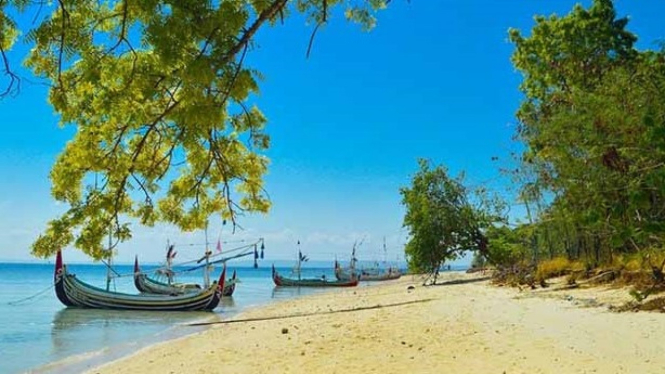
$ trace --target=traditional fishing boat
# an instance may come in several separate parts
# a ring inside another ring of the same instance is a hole
[[[272,270],[272,274],[273,280],[276,286],[287,287],[352,287],[358,285],[358,278],[353,278],[349,280],[328,280],[323,277],[321,278],[302,278],[295,279],[282,276],[278,274],[273,265]]]
[[[134,272],[133,276],[135,287],[142,293],[165,295],[181,295],[198,291],[206,287],[210,282],[209,272],[213,265],[248,256],[254,255],[254,268],[258,267],[257,260],[264,257],[265,242],[263,238],[259,238],[257,241],[224,251],[225,257],[221,257],[221,243],[218,239],[217,248],[217,253],[213,254],[207,247],[207,237],[205,254],[199,259],[178,264],[179,270],[175,271],[173,261],[177,253],[174,244],[167,244],[166,260],[163,266],[149,272],[142,272],[138,264],[139,259],[135,258]],[[176,275],[201,270],[203,270],[204,281],[203,286],[195,283],[180,283],[175,281]],[[232,296],[238,282],[236,271],[234,270],[232,277],[226,280],[222,296]],[[195,266],[182,267],[195,262]],[[260,245],[260,256],[259,253],[259,243]]]
[[[272,276],[275,286],[282,287],[350,287],[357,286],[358,280],[354,278],[354,279],[348,281],[330,280],[326,279],[325,274],[320,278],[301,278],[301,264],[309,260],[307,256],[303,255],[299,248],[298,255],[297,264],[294,269],[294,271],[297,275],[297,279],[281,276],[276,270],[273,263],[272,270]],[[300,245],[300,241],[298,241],[298,246]]]
[[[56,296],[65,306],[72,307],[103,309],[131,310],[168,311],[211,311],[217,307],[221,299],[226,273],[226,264],[224,268],[218,282],[214,282],[208,287],[199,291],[176,296],[147,294],[141,294],[137,295],[114,292],[92,286],[77,279],[75,274],[68,273],[67,268],[63,263],[61,252],[58,250],[55,266],[54,279]]]
[[[335,277],[339,280],[349,280],[355,277],[362,281],[381,281],[397,279],[401,277],[401,273],[399,269],[395,267],[388,267],[387,270],[380,270],[378,263],[375,263],[375,266],[371,268],[363,268],[358,270],[356,266],[358,260],[356,257],[356,250],[359,245],[358,243],[354,243],[350,264],[348,268],[344,269],[336,259],[334,269]],[[386,246],[384,237],[383,249],[385,254],[387,253]]]
[[[390,267],[385,271],[380,271],[376,269],[369,270],[365,269],[358,271],[353,267],[344,270],[336,260],[335,262],[335,277],[339,280],[349,280],[355,277],[362,281],[384,281],[397,279],[401,277],[401,272],[396,268]]]
[[[189,293],[194,293],[199,292],[202,288],[199,284],[193,283],[183,283],[171,282],[171,278],[164,282],[149,277],[148,274],[141,272],[138,262],[138,258],[136,256],[134,267],[134,285],[141,293],[164,295],[183,295]],[[234,270],[232,277],[226,280],[224,286],[222,294],[224,297],[232,296],[235,290],[237,279],[236,271]]]

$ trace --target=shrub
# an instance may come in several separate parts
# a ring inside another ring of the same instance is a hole
[[[550,278],[561,276],[578,271],[583,271],[585,268],[585,264],[578,261],[571,261],[564,257],[557,257],[553,259],[540,262],[537,267],[535,277],[538,282],[546,280]]]

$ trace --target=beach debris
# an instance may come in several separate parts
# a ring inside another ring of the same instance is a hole
[[[602,283],[608,283],[613,281],[617,279],[619,275],[619,271],[612,269],[603,272],[601,272],[597,275],[587,280],[587,283],[595,283],[597,284]]]
[[[407,287],[407,290],[411,291],[409,290],[415,290],[415,286],[411,285]]]
[[[665,297],[657,297],[659,298],[652,299],[646,302],[642,302],[630,301],[622,305],[616,306],[611,305],[607,308],[611,311],[616,312],[626,312],[633,311],[631,312],[645,311],[658,312],[665,313]]]
[[[289,331],[289,329],[285,327],[283,329],[282,327],[281,333],[283,334],[287,334]]]

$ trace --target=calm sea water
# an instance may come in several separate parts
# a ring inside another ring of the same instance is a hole
[[[56,299],[52,286],[53,278],[53,266],[44,264],[18,264],[0,263],[0,373],[17,373],[29,371],[44,372],[77,372],[90,366],[131,352],[149,343],[199,331],[185,324],[194,321],[213,318],[228,317],[250,307],[262,305],[276,300],[291,298],[323,291],[315,288],[275,288],[271,279],[271,270],[270,266],[236,268],[240,282],[231,298],[224,298],[214,313],[196,312],[146,312],[91,310],[66,308]],[[102,265],[82,265],[70,264],[68,270],[87,283],[105,288],[106,268]],[[131,276],[116,279],[110,288],[121,292],[136,293]],[[303,270],[303,276],[320,276],[324,274],[332,280],[332,269],[312,268]],[[179,281],[201,283],[201,272],[179,277]],[[131,274],[132,266],[119,266],[114,267],[120,274]],[[41,292],[45,292],[33,298],[16,303],[21,299]],[[287,275],[291,268],[278,268],[279,272]],[[235,267],[229,267],[228,271],[229,277]]]

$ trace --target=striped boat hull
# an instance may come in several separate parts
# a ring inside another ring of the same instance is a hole
[[[81,281],[73,274],[67,273],[66,266],[62,263],[61,252],[57,253],[54,279],[56,296],[65,306],[72,307],[103,309],[126,310],[171,311],[211,311],[218,306],[223,292],[226,267],[222,273],[219,282],[215,282],[208,288],[199,292],[176,296],[162,295],[150,295],[142,294],[136,295],[107,291],[90,285]]]
[[[135,272],[134,277],[134,284],[138,291],[143,293],[150,294],[173,295],[183,295],[183,294],[200,292],[201,288],[198,284],[174,284],[170,285],[153,279],[145,274]],[[236,286],[236,272],[234,271],[233,276],[226,280],[222,294],[222,296],[227,297],[232,296]]]
[[[272,272],[273,280],[276,286],[287,287],[353,287],[358,285],[358,279],[354,278],[350,280],[346,281],[339,281],[341,280],[331,281],[323,279],[293,279],[284,277],[280,275],[276,271],[273,266]]]

